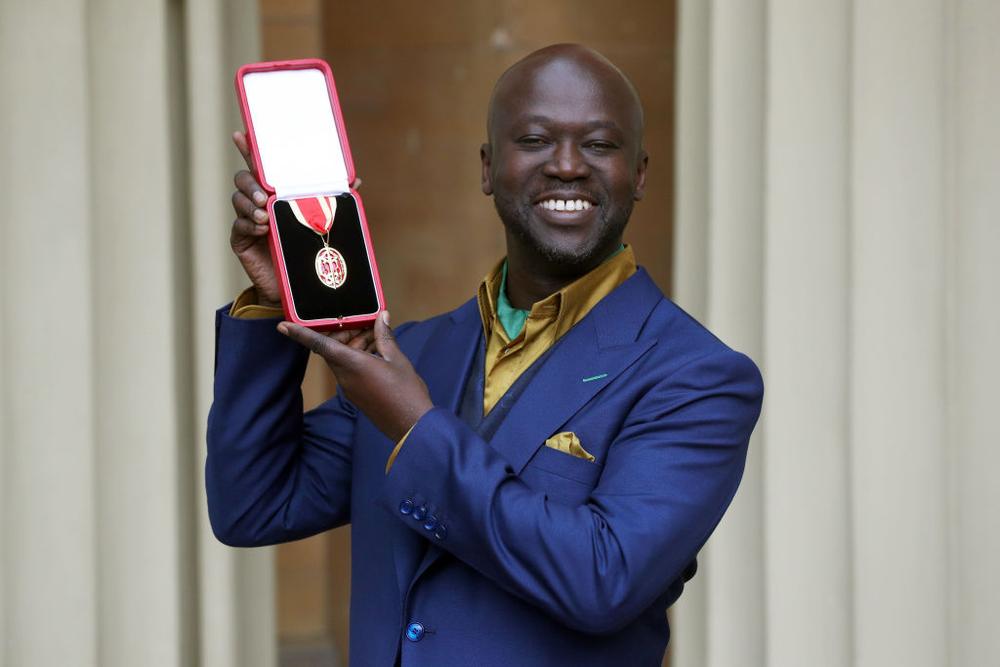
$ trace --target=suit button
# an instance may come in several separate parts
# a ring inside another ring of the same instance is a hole
[[[443,540],[447,534],[447,530],[445,524],[439,524],[434,532],[434,537],[439,540]]]
[[[423,528],[428,531],[433,531],[438,525],[438,519],[435,515],[431,514],[426,517],[426,519],[423,524]]]
[[[412,622],[407,626],[405,634],[408,640],[412,642],[417,642],[421,640],[425,633],[424,626],[418,622]]]
[[[417,521],[421,521],[427,516],[428,510],[426,505],[422,505],[413,510],[412,514],[412,518]]]
[[[410,514],[414,509],[414,504],[412,500],[407,499],[402,502],[399,507],[399,512],[404,515]]]

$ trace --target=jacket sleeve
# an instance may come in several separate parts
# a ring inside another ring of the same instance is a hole
[[[759,414],[763,389],[758,369],[746,356],[725,349],[689,363],[657,383],[633,406],[607,454],[603,474],[585,503],[574,506],[555,502],[520,479],[504,458],[454,415],[436,408],[417,421],[388,476],[381,502],[412,529],[427,537],[508,591],[528,601],[571,628],[595,634],[615,632],[636,618],[680,578],[720,519],[736,491],[743,471],[749,437]],[[411,507],[430,506],[444,530],[428,532],[413,516]]]
[[[231,317],[225,307],[217,313],[214,399],[209,416],[207,434],[206,488],[210,521],[217,539],[230,546],[259,546],[302,538],[347,523],[350,515],[352,441],[357,415],[355,407],[338,395],[304,416],[300,387],[309,355],[308,350],[275,331],[278,319],[239,319]]]

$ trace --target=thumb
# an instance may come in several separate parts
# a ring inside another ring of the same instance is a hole
[[[387,361],[392,361],[399,356],[399,351],[392,331],[389,325],[390,318],[389,312],[384,310],[380,314],[376,321],[374,328],[375,347],[380,356]]]

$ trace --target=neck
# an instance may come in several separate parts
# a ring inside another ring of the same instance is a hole
[[[598,266],[620,246],[620,238],[605,252],[595,253],[594,258],[584,264],[567,266],[549,261],[531,248],[526,248],[508,234],[507,243],[507,270],[506,293],[508,300],[513,307],[528,310],[535,303],[562,289]]]

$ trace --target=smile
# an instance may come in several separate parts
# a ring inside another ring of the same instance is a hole
[[[583,211],[588,210],[593,206],[589,201],[578,199],[574,200],[552,199],[548,199],[538,203],[538,205],[547,210],[554,211]]]

